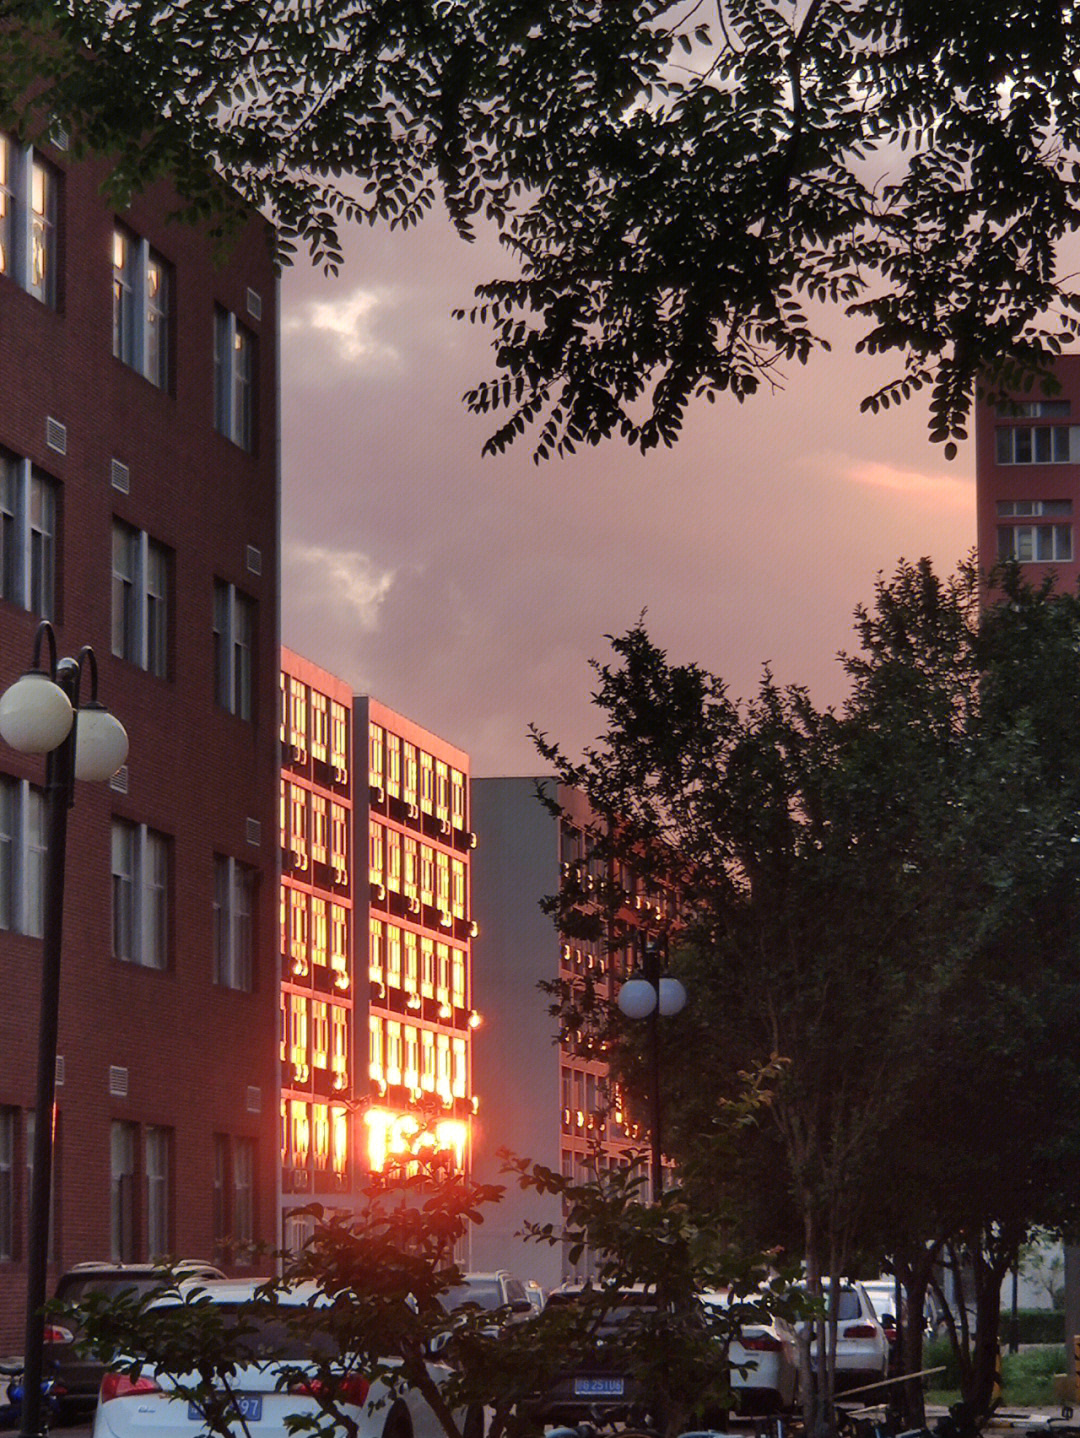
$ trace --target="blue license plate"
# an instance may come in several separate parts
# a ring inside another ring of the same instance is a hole
[[[234,1399],[232,1405],[237,1416],[247,1422],[257,1422],[262,1420],[262,1395],[237,1395]],[[205,1416],[196,1404],[188,1403],[188,1419],[205,1422]]]
[[[574,1395],[580,1397],[621,1397],[624,1393],[624,1379],[620,1377],[576,1377],[574,1381]]]

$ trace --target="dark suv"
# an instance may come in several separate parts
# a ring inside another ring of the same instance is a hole
[[[77,1353],[76,1346],[82,1334],[69,1315],[51,1322],[46,1328],[45,1373],[55,1381],[61,1419],[70,1421],[85,1417],[94,1410],[105,1366],[100,1360]],[[118,1264],[103,1262],[89,1262],[76,1265],[60,1276],[54,1296],[57,1301],[76,1305],[93,1293],[118,1294],[131,1291],[140,1298],[166,1286],[169,1271],[155,1264]],[[206,1262],[192,1260],[178,1263],[173,1271],[187,1279],[218,1279],[226,1277],[221,1270]]]

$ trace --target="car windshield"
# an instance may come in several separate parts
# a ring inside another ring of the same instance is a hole
[[[837,1317],[839,1321],[858,1319],[862,1316],[862,1308],[857,1290],[850,1288],[841,1288],[838,1297]],[[827,1304],[828,1292],[826,1288],[823,1293]],[[809,1290],[801,1289],[802,1293]]]
[[[489,1281],[476,1281],[451,1287],[441,1298],[444,1307],[451,1312],[471,1305],[490,1312],[503,1304],[501,1288],[496,1280]]]
[[[130,1293],[141,1299],[159,1290],[164,1286],[162,1276],[150,1274],[143,1276],[123,1276],[89,1275],[67,1279],[58,1290],[58,1297],[66,1302],[81,1303],[91,1294],[102,1293],[114,1296]]]
[[[338,1346],[325,1324],[311,1308],[300,1304],[287,1305],[287,1315],[280,1309],[272,1312],[266,1304],[220,1304],[215,1304],[215,1312],[220,1315],[226,1344],[237,1358],[250,1362],[296,1362],[333,1358],[338,1351]],[[180,1305],[159,1305],[153,1312],[167,1315],[180,1311]]]

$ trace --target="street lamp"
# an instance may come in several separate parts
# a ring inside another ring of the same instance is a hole
[[[124,728],[97,700],[97,665],[92,649],[83,647],[76,658],[57,659],[55,635],[49,622],[40,623],[33,646],[32,668],[0,696],[0,737],[22,754],[46,754],[44,802],[45,848],[43,882],[42,977],[27,1274],[26,1313],[21,1438],[39,1438],[45,1427],[42,1418],[42,1386],[44,1359],[44,1314],[49,1240],[61,948],[68,810],[74,801],[74,779],[107,780],[121,767],[127,757],[128,741]],[[91,698],[80,706],[79,693],[84,668],[90,669]],[[41,668],[43,645],[48,651],[48,669]]]
[[[641,973],[627,979],[622,985],[617,996],[617,1004],[625,1016],[633,1020],[648,1019],[653,1099],[651,1133],[651,1181],[653,1202],[658,1201],[663,1191],[660,1076],[660,1047],[659,1018],[677,1015],[685,1006],[687,995],[680,980],[660,974],[660,943],[639,935],[642,951]]]

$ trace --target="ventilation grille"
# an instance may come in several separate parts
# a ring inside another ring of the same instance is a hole
[[[53,126],[50,132],[50,138],[51,142],[56,149],[60,151],[66,151],[69,149],[70,139],[68,131],[58,122],[54,122]]]
[[[55,1082],[56,1086],[63,1086],[65,1079],[65,1057],[62,1055],[56,1055]]]
[[[257,321],[261,320],[262,316],[262,303],[261,294],[248,287],[246,294],[246,302],[248,314]]]
[[[129,1072],[126,1067],[110,1066],[109,1071],[109,1094],[113,1097],[124,1098],[128,1097],[129,1087]]]
[[[129,786],[129,774],[128,767],[126,764],[121,766],[111,778],[109,782],[110,788],[114,791],[123,794],[127,794]]]
[[[262,569],[262,561],[261,550],[254,546],[248,545],[246,552],[246,564],[248,571],[254,575],[261,575]]]
[[[60,454],[67,454],[67,430],[65,425],[51,417],[47,417],[45,434],[47,446]]]
[[[111,462],[110,479],[112,488],[125,494],[130,493],[130,469],[126,464],[114,458]]]
[[[257,1086],[248,1086],[246,1096],[246,1107],[248,1112],[254,1114],[261,1113],[262,1105],[262,1101],[261,1088]]]
[[[257,846],[261,843],[261,824],[259,820],[249,817],[246,820],[246,836],[248,845]]]

